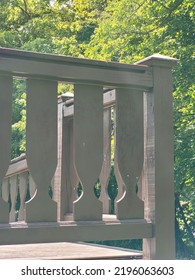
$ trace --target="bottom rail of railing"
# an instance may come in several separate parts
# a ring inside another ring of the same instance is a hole
[[[134,220],[112,221],[104,221],[98,222],[94,221],[76,222],[67,221],[43,223],[31,223],[19,222],[7,224],[0,224],[0,237],[1,235],[0,243],[1,245],[16,244],[42,243],[57,242],[66,242],[89,241],[112,240],[138,239],[145,238],[152,238],[153,228],[153,224],[143,219]]]

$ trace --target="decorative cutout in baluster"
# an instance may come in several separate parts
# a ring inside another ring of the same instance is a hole
[[[34,181],[30,173],[29,175],[29,191],[31,200],[34,196],[35,196],[36,192],[37,189]]]
[[[140,90],[126,89],[117,89],[116,92],[116,156],[118,167],[120,174],[125,186],[125,192],[123,196],[120,200],[116,202],[116,214],[118,219],[144,218],[144,204],[142,200],[140,200],[136,194],[136,187],[137,179],[141,174],[143,163],[143,145],[144,147],[143,138],[143,94]]]
[[[16,220],[16,202],[18,194],[18,179],[17,175],[13,175],[15,176],[10,177],[10,194],[11,204],[11,208],[9,217],[9,221],[11,222],[15,222]]]
[[[104,143],[103,152],[104,156],[102,169],[99,178],[100,183],[101,187],[100,201],[103,203],[103,213],[106,214],[110,214],[111,212],[111,201],[107,191],[107,187],[109,182],[110,177],[111,163],[111,113],[110,108],[106,108],[105,110],[104,108],[104,129]]]
[[[114,169],[115,177],[117,182],[118,190],[117,196],[115,200],[116,202],[121,199],[125,192],[125,185],[122,179],[121,175],[119,171],[118,164],[116,156],[116,155],[115,153],[114,164]]]
[[[75,148],[75,164],[78,176],[83,187],[83,192],[81,196],[78,200],[74,202],[73,208],[74,218],[76,220],[102,220],[102,203],[96,197],[94,193],[94,186],[100,174],[103,161],[103,88],[99,86],[81,85],[75,85],[74,126]]]
[[[20,207],[18,215],[18,220],[20,221],[25,220],[26,214],[26,208],[25,203],[27,191],[28,181],[28,172],[24,172],[19,175],[19,186],[20,202]]]
[[[27,222],[36,222],[57,221],[57,204],[49,197],[48,190],[57,165],[57,82],[34,79],[27,79],[27,145],[27,161],[30,173],[36,185],[37,189],[36,195],[26,204],[26,218]]]
[[[116,147],[116,109],[115,107],[114,114],[115,112],[114,116],[115,116],[114,120],[115,124],[114,131],[114,146],[115,144],[114,151],[115,151],[114,154],[114,172],[117,184],[118,190],[118,191],[115,201],[116,202],[120,199],[121,199],[124,194],[125,190],[124,182],[123,181],[121,175],[119,171],[117,158]],[[116,206],[115,204],[115,208],[116,210]]]
[[[11,146],[11,120],[12,112],[11,114],[12,102],[12,77],[6,76],[1,76],[0,74],[0,188],[3,179],[7,170],[9,166],[11,153],[10,154]],[[0,197],[0,223],[8,223],[9,221],[9,207],[8,203],[3,200],[1,196]]]

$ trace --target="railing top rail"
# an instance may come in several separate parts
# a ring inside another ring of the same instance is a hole
[[[3,48],[0,47],[0,57],[11,58],[24,59],[37,61],[52,62],[61,64],[76,65],[90,66],[91,67],[99,68],[114,69],[122,71],[138,72],[142,73],[146,71],[148,67],[144,65],[127,64],[123,63],[115,62],[108,62],[99,60],[95,60],[84,58],[78,58],[74,57],[55,54],[48,54],[44,53],[27,51],[15,49]]]
[[[28,169],[26,158],[26,154],[22,154],[22,155],[16,158],[12,159],[9,167],[5,176],[5,178],[6,178],[22,173],[29,170]]]
[[[10,74],[16,77],[26,77],[37,78],[61,81],[65,81],[71,83],[77,83],[100,85],[107,87],[133,87],[145,89],[151,88],[153,84],[152,74],[149,66],[130,64],[124,64],[116,62],[109,62],[93,60],[81,58],[68,57],[59,55],[46,54],[10,49],[0,48],[0,72],[4,74]]]

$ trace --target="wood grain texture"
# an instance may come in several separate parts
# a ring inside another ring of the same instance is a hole
[[[51,200],[48,194],[48,188],[54,175],[57,164],[57,83],[42,80],[28,79],[27,82],[27,121],[26,130],[27,138],[26,151],[27,161],[30,173],[37,187],[37,192],[35,197],[26,204],[26,218],[28,222],[43,221],[57,221],[57,206],[55,202]]]
[[[96,86],[75,85],[74,129],[75,145],[75,164],[78,176],[83,187],[83,194],[78,200],[74,202],[74,220],[102,220],[102,204],[96,197],[94,193],[94,186],[100,174],[103,161],[103,88]]]
[[[0,187],[2,182],[9,165],[11,157],[11,120],[12,112],[11,114],[12,102],[12,77],[10,76],[6,76],[0,75]],[[0,197],[0,223],[7,223],[9,220],[9,208],[8,203],[3,200],[1,196]],[[1,186],[0,189],[1,191]]]
[[[116,92],[116,157],[119,171],[126,188],[125,192],[123,196],[120,200],[116,202],[116,214],[119,219],[142,218],[144,217],[144,205],[142,201],[137,197],[136,192],[136,188],[137,178],[139,178],[141,174],[143,163],[143,93],[137,90],[117,89]]]
[[[145,153],[144,174],[143,183],[144,199],[146,204],[145,217],[152,220],[155,225],[155,237],[152,239],[145,239],[143,243],[144,251],[144,258],[149,259],[175,259],[175,244],[174,221],[174,194],[173,171],[173,139],[172,116],[172,105],[171,90],[170,73],[166,73],[164,68],[155,70],[155,76],[158,73],[157,79],[155,85],[154,92],[145,94],[146,125],[145,132]],[[160,81],[159,77],[166,80],[166,84]]]
[[[143,239],[143,255],[145,259],[175,259],[175,230],[174,225],[175,221],[174,204],[174,188],[173,167],[174,163],[173,150],[173,124],[172,101],[172,79],[171,68],[177,63],[175,59],[159,55],[154,55],[139,62],[139,63],[151,66],[153,72],[154,86],[152,91],[144,94],[144,109],[145,113],[144,122],[145,131],[144,136],[145,140],[144,149],[144,174],[142,182],[143,190],[143,196],[145,203],[145,218],[152,221],[154,224],[154,237],[150,239]]]

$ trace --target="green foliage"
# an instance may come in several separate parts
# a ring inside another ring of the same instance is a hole
[[[26,118],[26,101],[25,86],[25,82],[21,80],[14,80],[13,89],[13,95],[12,124],[12,144],[11,157],[14,158],[25,152],[26,149],[25,144],[25,138],[26,140],[25,134],[26,128],[25,130]]]
[[[180,0],[152,1],[141,1],[115,0],[107,6],[98,25],[85,51],[85,55],[94,58],[127,62],[134,62],[144,57],[156,52],[166,55],[170,55],[179,59],[179,64],[173,72],[174,78],[174,114],[175,178],[176,210],[176,227],[178,256],[194,258],[195,254],[194,234],[195,218],[194,213],[195,205],[194,201],[195,187],[195,145],[194,141],[195,137],[195,81],[194,77],[195,69],[195,47],[194,43],[195,25],[194,5],[192,0],[184,1]]]
[[[195,81],[194,77],[195,69],[195,9],[193,0],[83,0],[1,0],[0,5],[0,46],[17,48],[29,50],[83,57],[132,63],[154,53],[169,55],[179,59],[179,65],[173,70],[174,82],[174,121],[175,173],[176,217],[176,224],[178,256],[194,258],[194,226],[195,216],[194,212],[195,206],[195,146],[194,142],[195,136]],[[16,81],[14,85],[13,109],[12,158],[25,151],[25,85],[23,81]],[[110,196],[116,196],[116,184],[114,175],[112,172],[109,187]],[[61,84],[58,92],[69,90],[69,86]],[[99,193],[100,186],[96,186]]]

